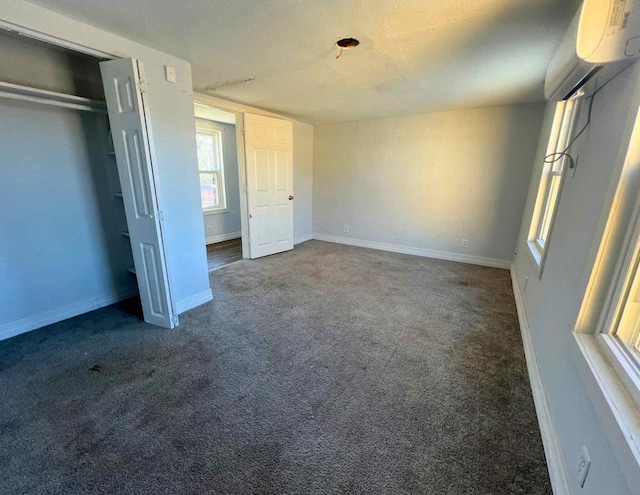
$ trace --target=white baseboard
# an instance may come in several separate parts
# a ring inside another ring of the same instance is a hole
[[[313,235],[309,233],[299,237],[300,238],[294,239],[294,245],[302,243],[313,239]]]
[[[176,310],[177,314],[181,314],[189,310],[206,303],[213,299],[211,288],[181,301],[176,304]]]
[[[5,339],[33,330],[104,307],[135,296],[139,293],[137,287],[119,291],[107,295],[93,297],[58,308],[17,320],[6,323],[0,324],[0,341]]]
[[[229,240],[241,238],[241,233],[239,230],[238,232],[234,232],[222,234],[206,237],[206,245],[227,241]]]
[[[512,283],[523,343],[532,392],[543,443],[552,488],[555,495],[571,495],[571,489],[567,472],[554,423],[551,414],[546,394],[537,363],[521,292],[514,267],[511,267],[511,273]]]
[[[446,260],[505,269],[509,269],[512,264],[511,260],[502,260],[440,251],[371,241],[363,240],[340,236],[314,233],[313,239],[329,242],[393,252],[412,255]]]

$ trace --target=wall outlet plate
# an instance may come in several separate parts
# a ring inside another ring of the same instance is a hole
[[[468,246],[468,239],[462,239],[461,246],[463,248],[467,248]]]
[[[584,486],[591,464],[591,460],[586,446],[582,446],[580,459],[578,463],[577,470],[579,485],[582,489]]]
[[[348,225],[344,225],[343,228],[343,233],[348,233],[349,231],[349,229]]]

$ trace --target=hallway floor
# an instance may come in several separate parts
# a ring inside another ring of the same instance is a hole
[[[213,271],[218,269],[221,267],[242,259],[242,240],[240,238],[218,243],[207,245],[207,256],[209,271]]]

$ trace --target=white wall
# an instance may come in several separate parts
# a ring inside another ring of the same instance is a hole
[[[313,198],[313,219],[314,233],[462,255],[506,262],[512,258],[539,133],[543,110],[543,104],[526,104],[421,114],[315,126],[314,135]],[[469,239],[468,249],[461,248],[461,239]],[[343,233],[343,225],[348,225],[348,234]]]
[[[218,242],[228,239],[241,237],[241,222],[240,199],[236,131],[236,126],[207,120],[197,119],[197,121],[202,121],[207,128],[222,131],[224,166],[226,206],[225,211],[211,211],[203,213],[203,219],[207,244]]]
[[[517,246],[515,269],[520,288],[528,281],[522,297],[540,372],[570,483],[574,492],[588,495],[637,493],[637,486],[629,488],[614,451],[588,393],[576,362],[581,356],[572,333],[593,265],[593,256],[602,236],[602,213],[608,212],[611,206],[610,185],[618,182],[615,164],[629,115],[632,96],[640,78],[640,64],[634,67],[622,74],[597,95],[593,109],[593,121],[587,132],[571,150],[573,156],[579,156],[578,167],[574,178],[566,178],[549,244],[544,272],[540,280],[527,250],[527,238],[553,118],[554,104],[547,107]],[[581,490],[577,483],[576,469],[582,445],[588,446],[592,462],[585,487]],[[600,83],[607,80],[611,72],[599,75]],[[583,111],[581,125],[586,118]]]
[[[314,131],[313,126],[297,121],[293,121],[293,154],[294,222],[294,244],[311,239],[312,231],[312,209],[313,187],[313,165]]]
[[[30,31],[115,57],[133,57],[143,60],[147,84],[148,110],[152,125],[151,133],[154,143],[159,203],[164,213],[163,231],[165,242],[167,264],[172,293],[179,312],[206,301],[210,296],[197,167],[192,85],[190,63],[121,37],[74,20],[22,0],[0,0],[0,19],[2,25]],[[170,83],[165,80],[165,65],[176,67],[177,83]]]

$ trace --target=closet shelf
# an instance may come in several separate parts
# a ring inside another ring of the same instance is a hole
[[[0,81],[0,97],[5,98],[14,99],[52,105],[79,110],[102,113],[106,114],[107,111],[105,102],[77,96],[40,89],[6,82]]]

